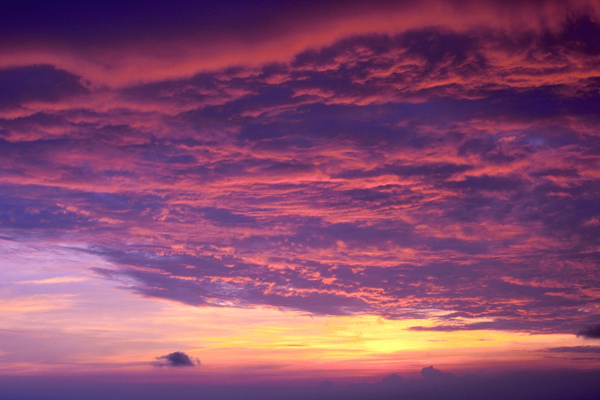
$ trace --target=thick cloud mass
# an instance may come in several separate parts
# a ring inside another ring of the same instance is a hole
[[[600,339],[600,324],[596,324],[594,325],[586,326],[586,327],[578,332],[577,335],[585,338],[592,339]]]
[[[0,234],[13,240],[59,240],[108,260],[114,267],[95,271],[142,296],[164,298],[198,306],[253,307],[263,305],[333,315],[368,313],[393,318],[435,318],[438,325],[412,327],[416,330],[502,329],[572,333],[597,321],[600,280],[600,144],[598,111],[600,107],[600,55],[595,37],[600,28],[596,14],[568,14],[555,26],[540,28],[455,27],[461,24],[412,27],[396,34],[365,33],[300,52],[289,61],[221,68],[140,84],[136,76],[119,88],[80,83],[95,76],[83,76],[48,65],[28,65],[0,70],[1,107],[0,124]],[[578,334],[596,338],[593,327]]]

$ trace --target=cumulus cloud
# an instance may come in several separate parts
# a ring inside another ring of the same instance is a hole
[[[200,360],[192,360],[186,353],[177,351],[166,355],[156,357],[155,366],[181,367],[192,367],[200,364]]]
[[[381,379],[380,384],[383,386],[392,388],[401,385],[403,382],[403,378],[396,374],[391,374],[387,376],[386,376]]]
[[[449,373],[445,373],[431,366],[425,367],[421,370],[421,375],[425,380],[430,381],[438,381],[450,379],[455,378],[454,374]]]

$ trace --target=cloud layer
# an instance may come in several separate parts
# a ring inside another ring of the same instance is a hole
[[[575,332],[598,321],[600,220],[599,129],[600,48],[597,41],[600,25],[594,9],[564,15],[547,27],[481,27],[447,21],[386,33],[367,31],[296,53],[289,61],[245,63],[141,83],[132,73],[127,84],[107,87],[79,67],[69,70],[57,64],[11,66],[0,70],[0,90],[9,94],[0,99],[0,231],[11,240],[68,241],[110,262],[115,267],[95,270],[141,296],[164,298],[198,306],[273,307],[323,314],[375,314],[390,318],[435,318],[436,324],[414,330],[506,329],[539,332]]]
[[[526,398],[553,399],[595,399],[600,388],[598,371],[521,371],[491,376],[470,375],[438,380],[426,379],[403,379],[395,374],[389,375],[374,383],[368,383],[359,379],[349,384],[336,384],[326,381],[319,385],[314,384],[272,385],[259,384],[245,385],[233,382],[227,385],[211,385],[188,382],[173,383],[155,382],[108,382],[104,380],[92,380],[80,377],[76,378],[71,377],[65,378],[0,377],[0,385],[5,388],[4,395],[6,399],[35,398],[41,396],[52,400],[81,398],[92,392],[100,398],[126,398],[134,395],[149,399],[161,399],[167,397],[191,399],[199,395],[217,399],[277,399],[281,398],[298,399],[310,398],[315,399],[353,399],[374,398],[389,399],[400,398],[423,399],[477,399],[483,397],[487,399]]]

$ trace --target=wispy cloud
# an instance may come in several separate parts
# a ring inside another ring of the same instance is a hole
[[[64,276],[62,277],[58,277],[43,279],[34,280],[20,281],[19,284],[33,284],[37,285],[56,284],[71,283],[82,282],[88,280],[89,278],[82,277],[68,276]]]

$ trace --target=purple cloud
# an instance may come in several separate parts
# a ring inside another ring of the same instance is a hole
[[[581,336],[586,339],[600,339],[600,324],[593,324],[595,325],[590,325],[585,327],[577,333],[577,337]]]
[[[557,353],[600,353],[600,346],[567,346],[565,347],[561,347],[549,348],[544,351],[550,352]]]
[[[0,69],[0,92],[2,95],[0,98],[0,109],[7,108],[18,107],[25,103],[33,101],[54,102],[60,99],[71,96],[89,93],[89,90],[81,83],[81,78],[64,70],[58,69],[51,65],[36,65],[34,66],[29,66]]]
[[[122,286],[143,296],[164,298],[198,306],[254,307],[264,305],[321,314],[373,314],[393,318],[429,318],[436,314],[437,325],[412,330],[508,329],[535,332],[571,332],[596,322],[597,251],[600,235],[600,181],[597,176],[599,147],[597,110],[600,106],[597,48],[586,36],[599,30],[594,18],[568,16],[550,32],[525,27],[523,32],[428,26],[388,34],[358,35],[300,52],[286,62],[219,68],[117,88],[82,85],[88,78],[51,65],[1,69],[0,86],[10,89],[0,121],[0,231],[14,240],[27,237],[77,240],[79,246],[111,263],[113,268],[95,270],[104,278],[128,282]],[[85,95],[85,101],[70,103],[75,95]]]

